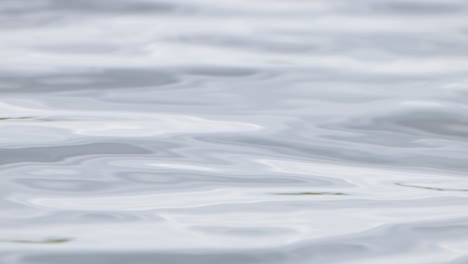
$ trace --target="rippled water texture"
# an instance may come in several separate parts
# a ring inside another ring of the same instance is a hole
[[[0,0],[0,264],[253,264],[340,263],[351,264],[402,263],[415,264],[468,263],[468,47],[468,1],[464,0],[165,0]]]

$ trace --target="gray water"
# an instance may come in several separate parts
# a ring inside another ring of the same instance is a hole
[[[468,0],[166,0],[0,0],[0,263],[10,264],[206,264],[308,263],[411,264],[468,263],[468,31]]]

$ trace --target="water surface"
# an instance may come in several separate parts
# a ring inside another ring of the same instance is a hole
[[[465,178],[468,167],[468,2],[463,0],[290,0],[211,1],[205,0],[129,0],[107,1],[83,0],[1,0],[0,9],[0,262],[16,264],[53,264],[252,263],[355,263],[468,264],[468,183]]]

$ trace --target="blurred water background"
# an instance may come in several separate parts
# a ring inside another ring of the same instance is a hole
[[[468,69],[468,1],[460,0],[128,0],[0,0],[0,264],[174,264],[341,263],[352,264],[409,263],[413,264],[468,263]]]

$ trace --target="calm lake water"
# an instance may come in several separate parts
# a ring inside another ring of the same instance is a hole
[[[468,263],[468,26],[468,0],[166,0],[0,0],[0,263],[11,264],[298,264],[322,263],[369,264],[459,264]]]

